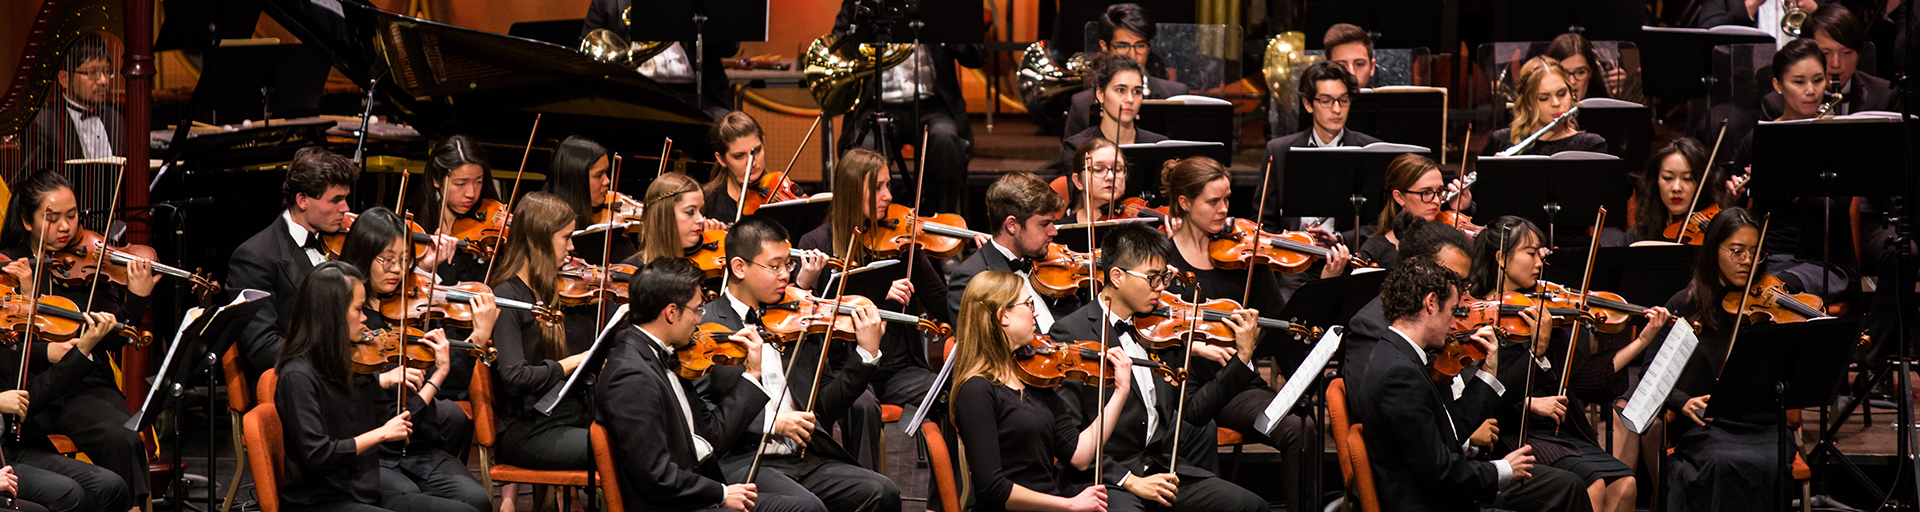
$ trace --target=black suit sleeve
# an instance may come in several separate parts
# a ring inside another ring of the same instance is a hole
[[[311,371],[291,371],[279,376],[275,397],[279,411],[286,448],[285,456],[301,467],[310,468],[324,474],[352,468],[359,453],[355,438],[336,438],[329,436],[326,430],[329,419],[343,412],[322,410],[319,397],[328,391]]]
[[[696,414],[704,417],[701,436],[709,441],[717,455],[727,447],[733,446],[751,425],[758,425],[753,420],[760,418],[769,399],[768,392],[756,386],[730,386],[727,394],[712,408],[696,408]],[[676,379],[685,389],[691,400],[696,392],[687,381]]]
[[[877,365],[864,363],[857,350],[845,350],[847,359],[836,375],[830,367],[822,377],[830,380],[819,385],[817,402],[811,408],[816,414],[816,425],[830,425],[838,422],[852,407],[855,400],[866,390]],[[810,363],[816,363],[820,360],[815,352],[816,359]],[[809,366],[807,361],[798,366]],[[804,370],[796,368],[796,372]]]
[[[1192,425],[1204,425],[1211,421],[1240,392],[1248,388],[1260,385],[1259,376],[1251,367],[1236,357],[1228,362],[1214,379],[1201,386],[1188,386],[1187,391],[1187,402],[1181,414],[1182,421]],[[1170,404],[1159,404],[1165,406]]]
[[[275,366],[278,354],[284,340],[279,330],[279,315],[274,303],[279,297],[267,297],[269,303],[260,308],[255,318],[246,325],[238,343],[249,367],[257,374]],[[273,260],[243,243],[231,257],[228,275],[229,300],[237,296],[241,290],[255,289],[274,294],[292,294],[295,290],[279,290],[275,285]]]
[[[1421,482],[1439,482],[1437,487],[1464,498],[1492,504],[1498,489],[1498,470],[1490,463],[1466,459],[1459,451],[1451,448],[1445,438],[1436,429],[1445,424],[1445,418],[1436,418],[1432,407],[1419,405],[1433,403],[1433,383],[1413,365],[1387,365],[1375,378],[1379,379],[1379,394],[1372,405],[1382,425],[1370,425],[1366,432],[1377,454],[1402,457]],[[1376,436],[1389,439],[1388,443],[1376,444],[1370,439]]]
[[[667,439],[667,435],[681,429],[668,428],[666,421],[682,422],[676,400],[659,382],[666,375],[647,371],[638,357],[623,358],[618,361],[610,359],[601,376],[605,383],[598,390],[604,399],[616,401],[623,405],[616,407],[600,406],[598,418],[608,432],[616,460],[620,462],[622,484],[634,486],[626,491],[632,496],[645,496],[650,505],[664,508],[689,509],[708,507],[721,503],[725,497],[725,484],[701,475],[696,467],[683,466],[673,460],[672,446],[691,441]]]

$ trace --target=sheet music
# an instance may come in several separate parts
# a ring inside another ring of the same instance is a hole
[[[622,304],[608,321],[586,352],[589,356],[570,374],[560,387],[543,397],[536,405],[536,410],[545,415],[551,415],[551,411],[556,407],[562,397],[566,395],[580,380],[580,376],[588,372],[587,365],[591,363],[595,356],[605,345],[609,337],[616,329],[625,325],[625,318],[628,313],[628,305]]]
[[[1683,320],[1677,320],[1626,406],[1621,412],[1622,420],[1635,434],[1644,434],[1649,427],[1651,418],[1658,413],[1698,342],[1690,324]]]
[[[188,330],[195,327],[195,322],[206,315],[203,308],[193,307],[186,312],[179,324],[175,335],[170,342],[159,372],[148,378],[148,391],[144,403],[155,403],[156,396],[161,390],[153,387],[153,383],[170,372],[178,352],[181,348],[179,341],[183,339]],[[270,293],[255,289],[244,289],[238,293],[233,301],[216,309],[212,315],[217,315],[228,308],[269,297]],[[129,430],[138,430],[145,410],[143,406],[124,426]],[[203,334],[205,329],[211,326],[211,322],[197,326],[202,330],[196,336]]]
[[[932,384],[929,388],[911,420],[902,425],[903,432],[910,438],[914,437],[919,432],[919,427],[924,421],[927,413],[931,408],[931,404],[938,395],[941,387],[950,378],[955,360],[951,349],[945,357],[943,365]]]
[[[1255,427],[1265,434],[1270,434],[1279,422],[1297,403],[1301,397],[1316,380],[1319,374],[1338,348],[1344,336],[1344,327],[1334,326],[1327,331],[1310,352],[1301,365],[1288,379],[1276,396],[1255,421]]]

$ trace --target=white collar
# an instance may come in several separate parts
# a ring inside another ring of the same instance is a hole
[[[1021,258],[1016,255],[1009,249],[999,244],[998,244],[997,239],[989,242],[989,245],[999,250],[999,251],[1005,258],[1005,259],[1010,262]]]
[[[1411,336],[1400,330],[1396,327],[1389,326],[1390,330],[1398,335],[1410,345],[1418,356],[1424,365],[1427,361],[1426,349],[1413,340]]]
[[[751,308],[734,296],[734,290],[731,287],[723,294],[728,300],[729,305],[743,322]]]
[[[1316,128],[1309,128],[1309,132],[1311,143],[1316,147],[1335,147],[1339,146],[1344,137],[1344,135],[1347,131],[1343,126],[1330,141],[1321,141],[1318,136],[1318,132]]]
[[[294,241],[296,246],[303,246],[306,242],[311,232],[294,221],[291,217],[290,210],[283,210],[283,218],[288,226],[290,235]]]
[[[631,327],[655,343],[658,346],[667,354],[672,354],[676,352],[675,349],[659,337],[654,335],[638,325]]]

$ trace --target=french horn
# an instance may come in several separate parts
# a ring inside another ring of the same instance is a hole
[[[1070,95],[1084,88],[1084,80],[1091,64],[1091,54],[1084,52],[1076,53],[1062,66],[1051,57],[1047,41],[1042,40],[1034,43],[1025,50],[1018,73],[1018,88],[1027,105],[1045,104],[1062,95]]]
[[[1263,69],[1266,81],[1276,105],[1285,106],[1297,104],[1295,85],[1302,69],[1313,63],[1319,61],[1320,57],[1305,54],[1305,35],[1298,31],[1288,31],[1272,37],[1265,53]]]
[[[914,54],[912,44],[888,44],[883,46],[867,44],[849,45],[837,52],[832,50],[838,40],[837,36],[829,34],[817,38],[812,42],[802,60],[804,79],[812,95],[826,116],[840,115],[851,111],[857,104],[869,78],[881,71],[899,65]]]
[[[646,41],[629,43],[626,38],[612,30],[601,28],[590,31],[581,41],[579,51],[599,61],[637,70],[645,62],[669,48],[672,42],[660,41]],[[630,13],[631,7],[622,13],[624,22],[630,26],[631,22],[627,17]]]

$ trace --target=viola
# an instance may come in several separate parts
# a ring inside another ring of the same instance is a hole
[[[911,208],[898,204],[891,204],[885,217],[876,221],[873,230],[862,235],[862,245],[879,257],[894,257],[912,245],[918,245],[935,258],[948,258],[959,254],[965,242],[985,234],[966,229],[965,221],[958,214],[938,214],[923,217],[913,212]]]
[[[414,320],[440,320],[452,326],[464,329],[472,328],[473,312],[469,304],[477,294],[492,294],[491,288],[480,282],[464,282],[453,285],[443,285],[434,283],[431,275],[415,272],[403,287],[404,292],[380,299],[381,316],[390,322],[397,322],[403,319]],[[531,304],[517,300],[495,297],[496,306],[503,309],[515,309],[527,311],[543,324],[557,322],[564,314],[541,304]]]
[[[482,199],[473,206],[471,216],[456,217],[453,221],[449,234],[462,242],[461,248],[475,254],[482,259],[491,259],[504,239],[510,217],[505,205],[493,199]]]
[[[1235,340],[1232,330],[1225,322],[1235,310],[1242,309],[1239,303],[1230,299],[1214,299],[1199,303],[1199,321],[1194,322],[1191,315],[1194,305],[1169,292],[1162,291],[1160,295],[1160,307],[1134,318],[1135,335],[1145,347],[1160,349],[1181,345],[1186,340],[1189,331],[1193,331],[1197,340],[1220,346],[1232,346]],[[1296,340],[1315,340],[1322,335],[1323,329],[1270,318],[1256,318],[1257,325],[1265,329],[1277,329],[1291,333]]]
[[[1437,213],[1434,222],[1440,222],[1451,226],[1460,231],[1470,239],[1476,237],[1478,233],[1484,229],[1483,227],[1473,223],[1470,217],[1460,212],[1459,211],[1442,211]]]
[[[688,344],[676,349],[676,355],[680,363],[678,373],[682,378],[693,380],[701,378],[711,373],[715,369],[722,366],[740,366],[746,362],[748,348],[745,345],[728,339],[735,332],[718,323],[703,323],[697,327],[692,339]]]
[[[344,214],[341,229],[337,232],[320,235],[328,257],[337,258],[341,253],[347,235],[350,231],[352,224],[357,220],[358,214],[349,212]],[[414,246],[412,255],[416,258],[423,256],[427,249],[435,245],[434,237],[426,232],[420,225],[408,218],[406,222],[410,240]],[[459,241],[454,244],[456,249],[461,250],[476,251],[466,241]]]
[[[1533,315],[1530,310],[1538,304],[1546,303],[1550,321],[1549,330],[1577,319],[1585,320],[1591,318],[1584,312],[1575,308],[1577,302],[1569,301],[1562,297],[1551,297],[1515,292],[1509,292],[1502,295],[1502,301],[1473,301],[1464,306],[1466,314],[1476,317],[1494,318],[1490,322],[1502,335],[1502,339],[1515,342],[1525,342],[1533,339],[1534,327],[1525,320]]]
[[[1476,361],[1484,360],[1488,355],[1482,346],[1471,341],[1470,337],[1477,329],[1451,332],[1437,357],[1431,360],[1428,366],[1429,376],[1435,383],[1447,384],[1463,372],[1466,367],[1473,366]]]
[[[1662,236],[1666,239],[1673,240],[1677,243],[1685,245],[1700,245],[1704,239],[1704,228],[1721,209],[1718,205],[1709,205],[1707,208],[1694,212],[1683,221],[1677,220],[1670,223],[1662,230]]]
[[[1012,350],[1019,377],[1024,384],[1035,387],[1053,387],[1069,380],[1081,382],[1090,386],[1111,385],[1116,370],[1106,363],[1101,351],[1101,344],[1096,341],[1059,342],[1046,335],[1039,335],[1030,343]],[[1133,365],[1152,369],[1155,373],[1168,376],[1175,382],[1183,381],[1187,375],[1186,369],[1173,369],[1157,360],[1136,358],[1130,358]]]
[[[633,273],[637,271],[637,266],[626,264],[616,264],[605,266],[591,265],[575,258],[566,263],[559,271],[556,286],[560,305],[569,307],[593,304],[603,300],[611,300],[618,304],[627,302],[628,284]]]
[[[1245,219],[1230,219],[1227,229],[1213,235],[1208,247],[1208,253],[1215,266],[1224,269],[1235,269],[1244,268],[1250,264],[1266,264],[1286,274],[1296,274],[1307,270],[1316,258],[1323,259],[1330,255],[1330,250],[1316,245],[1313,234],[1305,231],[1292,231],[1277,233],[1263,231],[1252,221]],[[1375,267],[1373,263],[1357,256],[1349,258],[1349,265],[1356,267]]]
[[[104,236],[91,230],[81,229],[67,247],[49,255],[48,265],[52,270],[52,277],[66,285],[77,286],[90,281],[96,273],[104,272],[104,277],[112,282],[125,286],[128,282],[127,265],[137,259],[149,262],[154,272],[189,280],[195,294],[204,298],[219,295],[222,285],[204,276],[157,262],[157,252],[149,246],[134,244],[117,247],[108,245]]]
[[[1808,293],[1788,293],[1782,281],[1775,276],[1762,274],[1756,277],[1753,286],[1744,291],[1746,297],[1746,310],[1741,310],[1743,290],[1730,290],[1722,300],[1722,310],[1744,319],[1748,324],[1771,323],[1794,323],[1826,317],[1823,301],[1816,295]]]
[[[628,234],[637,234],[641,228],[642,222],[643,203],[628,195],[613,191],[609,191],[602,209],[594,212],[589,221],[594,225],[584,232],[598,232],[592,227],[599,227],[605,229],[622,229]],[[576,232],[576,236],[584,233]]]
[[[372,374],[381,372],[404,361],[409,368],[422,369],[431,368],[438,360],[433,350],[421,341],[425,337],[425,333],[416,328],[408,327],[404,331],[389,329],[363,332],[359,340],[353,344],[351,357],[354,373]],[[466,351],[490,367],[497,358],[497,351],[492,347],[482,347],[462,341],[449,341],[450,350]]]
[[[854,309],[874,304],[871,300],[857,295],[849,295],[837,300],[817,298],[797,287],[789,287],[780,302],[766,306],[760,320],[768,334],[768,338],[785,343],[791,343],[808,334],[831,333],[832,339],[853,340],[855,332],[851,314]],[[920,330],[938,337],[946,337],[951,331],[949,326],[931,320],[882,309],[879,313],[880,318],[886,322],[914,325]],[[826,321],[831,318],[831,325]]]
[[[32,329],[38,338],[59,343],[77,338],[80,331],[87,323],[86,317],[71,300],[60,296],[48,295],[41,296],[37,302],[11,288],[0,287],[0,329],[12,331],[22,331],[27,328],[29,319],[32,319]],[[114,334],[127,338],[134,347],[144,348],[152,342],[152,333],[139,330],[123,322],[117,321],[110,327]]]
[[[745,188],[745,194],[741,197],[742,207],[745,214],[753,214],[763,205],[770,203],[807,198],[808,196],[799,192],[786,173],[776,171],[763,173]]]
[[[1071,295],[1088,286],[1096,286],[1099,281],[1090,273],[1091,263],[1099,257],[1098,249],[1088,253],[1074,252],[1063,244],[1049,243],[1046,258],[1034,260],[1032,269],[1029,273],[1029,279],[1035,290],[1048,296],[1057,297]]]
[[[1634,318],[1642,316],[1648,308],[1626,302],[1624,298],[1616,293],[1601,291],[1590,291],[1586,294],[1587,314],[1591,317],[1594,328],[1605,333],[1617,333],[1624,329],[1626,324]],[[1538,281],[1539,295],[1552,298],[1552,303],[1557,306],[1568,304],[1576,305],[1581,302],[1582,294],[1563,285],[1542,280]]]

